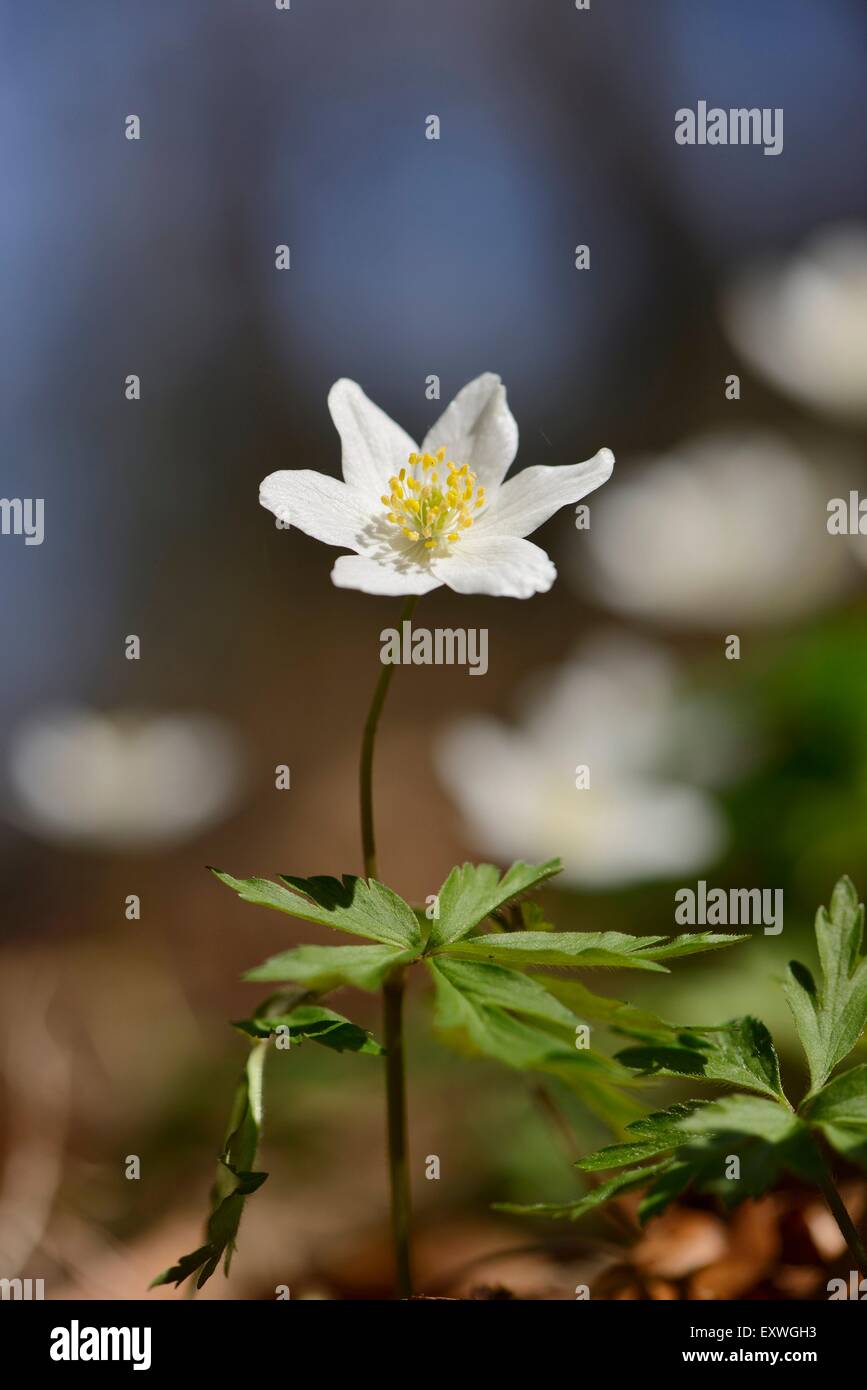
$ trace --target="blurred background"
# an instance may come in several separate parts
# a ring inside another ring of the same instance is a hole
[[[591,497],[588,531],[566,510],[536,535],[559,566],[555,589],[528,602],[431,594],[416,621],[489,629],[489,673],[480,681],[458,667],[400,669],[380,735],[376,781],[380,874],[411,901],[424,901],[459,858],[563,857],[565,872],[544,900],[559,929],[672,932],[675,888],[696,883],[785,889],[785,931],[649,979],[608,975],[600,988],[687,1023],[715,1023],[752,1010],[772,1027],[795,1094],[803,1078],[777,979],[792,954],[810,957],[812,916],[842,871],[867,885],[867,540],[827,534],[827,502],[867,486],[867,229],[863,63],[867,14],[858,0],[755,0],[748,6],[680,0],[532,4],[527,0],[411,0],[164,3],[3,4],[3,495],[45,498],[45,543],[0,537],[2,964],[0,968],[0,1274],[45,1277],[47,1297],[138,1298],[153,1275],[197,1244],[243,1039],[228,1026],[260,998],[239,974],[276,950],[328,934],[240,904],[204,870],[213,863],[240,876],[360,872],[355,761],[384,628],[400,603],[333,589],[334,555],[257,506],[258,482],[279,467],[339,473],[339,442],[325,407],[331,382],[347,375],[419,439],[460,387],[483,370],[501,374],[522,436],[517,466],[572,463],[608,445],[618,458],[612,482]],[[411,1118],[421,1284],[455,1294],[480,1284],[565,1299],[584,1276],[617,1267],[607,1230],[561,1232],[554,1245],[489,1213],[491,1200],[560,1200],[580,1189],[569,1159],[609,1136],[572,1096],[561,1096],[565,1134],[518,1076],[446,1053],[430,1035],[430,1001],[422,988],[410,1007]],[[272,1176],[248,1207],[231,1280],[213,1279],[202,1296],[383,1297],[389,1286],[381,1078],[376,1061],[308,1047],[273,1071],[261,1164]],[[726,1223],[702,1203],[675,1209],[608,1292],[676,1296],[811,1296],[840,1252],[820,1208],[786,1191]],[[697,104],[784,108],[784,152],[675,144],[674,112]],[[346,992],[337,1007],[377,1030],[375,999]],[[444,1178],[424,1181],[424,1156],[436,1153]],[[575,790],[575,767],[591,765],[592,790]],[[277,245],[291,247],[291,270],[275,270]],[[123,137],[127,115],[140,116],[141,140]],[[575,269],[575,246],[590,246],[590,270]],[[441,139],[424,139],[428,115],[440,117]],[[277,765],[290,767],[291,788],[275,789]],[[140,376],[141,399],[125,398],[128,375]],[[680,1093],[657,1084],[654,1109]]]

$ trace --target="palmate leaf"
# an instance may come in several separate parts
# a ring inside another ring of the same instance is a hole
[[[515,1069],[551,1074],[577,1091],[587,1105],[608,1122],[620,1127],[635,1116],[637,1107],[625,1091],[635,1084],[629,1071],[601,1054],[574,1045],[577,1020],[542,987],[524,975],[495,965],[461,962],[438,956],[427,961],[435,986],[435,1028],[440,1037],[460,1052],[484,1055]]]
[[[861,1064],[833,1079],[805,1104],[801,1112],[809,1124],[818,1128],[830,1145],[848,1160],[867,1170],[867,1064]]]
[[[377,881],[348,876],[341,880],[327,877],[297,878],[282,875],[280,884],[261,878],[239,879],[213,868],[216,877],[239,894],[244,901],[274,909],[294,917],[412,951],[421,948],[421,927],[411,907],[391,889]]]
[[[442,949],[450,956],[467,960],[500,962],[507,965],[572,966],[579,968],[615,968],[666,971],[660,961],[697,952],[725,947],[746,938],[741,936],[700,933],[684,934],[673,939],[652,936],[638,937],[616,932],[595,933],[520,931],[514,933],[492,934],[452,942]]]
[[[531,971],[529,977],[539,982],[559,1000],[572,1010],[579,1019],[596,1022],[613,1031],[630,1032],[635,1029],[636,1036],[653,1035],[656,1028],[664,1030],[669,1026],[651,1011],[611,997],[598,995],[574,978]]]
[[[744,938],[701,932],[676,937],[555,931],[534,905],[511,906],[560,870],[558,859],[537,866],[516,862],[504,874],[492,865],[462,865],[451,871],[437,896],[437,914],[427,934],[427,922],[393,891],[372,879],[280,876],[279,883],[260,878],[242,879],[214,870],[243,900],[368,939],[372,944],[339,947],[304,945],[282,952],[248,972],[245,979],[296,986],[295,996],[259,1008],[253,1018],[235,1025],[252,1037],[265,1040],[284,1027],[298,1041],[309,1039],[330,1047],[370,1052],[381,1050],[362,1029],[318,1004],[298,1000],[297,991],[318,995],[344,985],[378,991],[394,969],[423,958],[435,982],[436,1023],[439,1033],[459,1049],[485,1055],[516,1069],[547,1073],[574,1089],[586,1103],[617,1129],[636,1117],[637,1108],[629,1091],[639,1083],[633,1070],[582,1045],[576,1033],[581,1021],[558,994],[554,977],[524,973],[527,966],[610,967],[665,971],[668,959],[731,944]],[[213,1249],[203,1247],[170,1272],[182,1276],[191,1268],[213,1269]],[[483,934],[481,928],[493,915],[501,925],[514,925],[512,932]],[[647,1016],[635,1010],[630,1017],[635,1024]],[[628,1006],[615,1005],[622,1022]]]
[[[818,1159],[807,1124],[783,1104],[757,1096],[731,1095],[715,1101],[678,1105],[629,1124],[630,1141],[605,1148],[575,1165],[587,1172],[623,1170],[577,1201],[552,1206],[499,1207],[514,1213],[576,1219],[623,1191],[644,1186],[648,1188],[638,1208],[642,1223],[657,1215],[689,1186],[717,1195],[729,1206],[764,1192],[786,1169],[812,1182],[817,1180]],[[738,1157],[740,1168],[737,1179],[726,1176],[731,1157]]]
[[[616,1030],[641,1041],[617,1053],[618,1059],[625,1065],[647,1075],[687,1076],[732,1084],[785,1102],[777,1056],[771,1036],[764,1024],[752,1017],[744,1017],[713,1028],[676,1027],[659,1021],[651,1028],[620,1023]]]
[[[429,947],[437,948],[465,937],[488,916],[561,871],[562,865],[558,858],[536,866],[517,861],[502,875],[497,867],[491,864],[474,865],[469,863],[453,868],[441,888],[437,896],[439,916],[431,928]]]
[[[320,994],[341,986],[352,986],[370,992],[380,989],[386,977],[394,967],[413,959],[413,953],[384,945],[342,946],[337,947],[304,945],[273,956],[244,975],[244,980],[258,982],[294,982]]]
[[[843,1157],[867,1169],[867,1065],[860,1065],[832,1079],[827,1079],[860,1038],[867,1020],[867,958],[862,954],[863,910],[851,881],[843,877],[834,888],[829,913],[821,908],[815,921],[822,978],[820,988],[804,965],[791,964],[785,989],[809,1063],[812,1087],[795,1112],[783,1092],[776,1052],[766,1027],[753,1018],[741,1018],[713,1028],[676,1026],[616,1001],[605,1001],[569,981],[547,980],[547,986],[563,1004],[635,1040],[615,1059],[645,1074],[685,1075],[738,1086],[741,1090],[712,1101],[697,1101],[638,1119],[627,1127],[628,1141],[607,1147],[580,1160],[578,1166],[589,1173],[620,1169],[619,1182],[609,1180],[585,1198],[555,1207],[512,1207],[507,1210],[576,1218],[627,1187],[647,1186],[638,1211],[643,1222],[657,1214],[689,1187],[714,1194],[729,1205],[764,1192],[787,1170],[827,1192],[830,1180],[819,1140],[824,1140]],[[734,1156],[739,1160],[738,1173],[729,1178],[728,1165]]]
[[[652,1113],[634,1121],[628,1127],[629,1139],[624,1142],[608,1146],[579,1160],[575,1165],[584,1171],[595,1172],[628,1166],[673,1150],[682,1142],[684,1131],[682,1127],[686,1121],[692,1117],[698,1107],[711,1102],[694,1102],[686,1104],[677,1104],[664,1111]]]
[[[439,1035],[459,1049],[479,1052],[518,1069],[548,1072],[571,1087],[600,1115],[618,1128],[637,1115],[637,1107],[627,1090],[636,1084],[629,1071],[596,1052],[577,1045],[576,1030],[581,1021],[572,1011],[554,976],[523,972],[526,965],[567,965],[576,968],[615,967],[665,971],[664,958],[727,945],[743,938],[700,933],[671,940],[665,937],[634,937],[619,933],[561,933],[542,925],[539,914],[523,903],[520,915],[512,914],[517,929],[503,933],[472,934],[485,918],[495,912],[501,921],[503,906],[558,871],[559,860],[538,866],[517,863],[502,877],[492,865],[465,865],[452,871],[438,897],[439,914],[423,952],[436,984],[436,1022]]]
[[[602,1206],[612,1198],[646,1184],[652,1175],[669,1170],[671,1161],[667,1160],[638,1170],[620,1173],[596,1187],[580,1198],[570,1202],[551,1204],[541,1203],[526,1205],[511,1203],[494,1203],[492,1209],[505,1213],[527,1216],[536,1216],[558,1219],[576,1220],[593,1210]]]
[[[799,962],[790,963],[784,991],[793,1015],[809,1066],[812,1092],[816,1092],[855,1045],[867,1025],[867,958],[861,953],[864,913],[851,880],[844,876],[834,888],[829,911],[821,907],[816,916],[815,931],[822,974],[821,984],[817,985],[811,972]]]
[[[266,1173],[253,1171],[262,1125],[262,1084],[267,1042],[254,1042],[251,1047],[247,1062],[237,1087],[223,1151],[220,1155],[215,1182],[211,1195],[211,1212],[207,1223],[205,1243],[156,1277],[149,1287],[172,1283],[177,1285],[197,1273],[196,1286],[202,1288],[223,1259],[224,1272],[228,1274],[246,1197],[256,1191],[268,1177]]]
[[[368,1031],[330,1009],[315,1004],[302,1004],[286,1013],[255,1015],[251,1018],[236,1022],[232,1025],[252,1038],[265,1039],[281,1033],[295,1043],[311,1040],[338,1052],[350,1051],[382,1056],[384,1050]]]
[[[501,1008],[520,1015],[543,1021],[559,1034],[573,1041],[579,1021],[567,1006],[561,1003],[538,982],[527,975],[495,964],[472,962],[440,956],[431,960],[430,967],[435,979],[442,976],[467,999],[484,1007]]]

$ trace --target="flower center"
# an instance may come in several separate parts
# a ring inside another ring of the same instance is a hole
[[[389,523],[398,527],[413,542],[421,541],[426,549],[434,551],[443,541],[453,543],[459,540],[462,531],[472,526],[475,513],[485,504],[485,488],[478,485],[476,474],[464,463],[460,468],[452,461],[446,462],[446,449],[440,448],[433,454],[410,453],[407,466],[389,480],[391,493],[381,497]]]

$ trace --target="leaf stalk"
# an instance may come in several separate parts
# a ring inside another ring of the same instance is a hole
[[[819,1150],[819,1159],[820,1165],[818,1182],[826,1202],[843,1236],[850,1253],[862,1275],[867,1274],[867,1252],[863,1241],[852,1219],[832,1178],[824,1155]]]

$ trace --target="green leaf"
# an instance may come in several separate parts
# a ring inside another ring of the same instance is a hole
[[[626,1142],[608,1146],[597,1152],[579,1159],[576,1164],[581,1170],[591,1172],[623,1167],[669,1151],[677,1147],[683,1138],[682,1123],[691,1116],[698,1106],[709,1103],[696,1102],[688,1104],[678,1104],[665,1111],[655,1112],[634,1121],[626,1128],[632,1138]]]
[[[555,1000],[546,1005],[539,997],[528,979],[532,995],[514,981],[505,983],[499,973],[483,985],[475,972],[469,979],[470,987],[466,993],[461,986],[468,982],[454,967],[460,963],[438,957],[427,962],[435,984],[435,1026],[440,1037],[459,1052],[486,1056],[515,1069],[543,1072],[555,1076],[576,1090],[585,1104],[610,1123],[620,1126],[635,1116],[635,1106],[622,1089],[634,1084],[629,1072],[601,1054],[574,1046],[572,1022],[567,1026]],[[526,1021],[532,1008],[533,1022]],[[551,1011],[543,1018],[542,1009]]]
[[[732,1094],[693,1107],[692,1111],[679,1122],[678,1127],[683,1134],[741,1133],[763,1138],[770,1144],[781,1144],[792,1134],[803,1128],[802,1122],[788,1107],[761,1097],[738,1094]]]
[[[689,1186],[715,1195],[729,1206],[763,1192],[787,1169],[813,1183],[817,1177],[817,1157],[807,1125],[785,1105],[761,1096],[734,1094],[712,1101],[680,1104],[637,1120],[627,1126],[628,1140],[580,1159],[576,1166],[587,1173],[621,1168],[618,1175],[578,1201],[547,1210],[549,1214],[575,1219],[621,1191],[644,1186],[648,1189],[638,1208],[642,1223],[657,1215]],[[739,1159],[740,1177],[727,1177],[731,1158]]]
[[[614,1031],[632,1032],[633,1028],[639,1037],[648,1032],[653,1036],[653,1030],[669,1027],[658,1016],[649,1011],[617,999],[597,995],[574,978],[541,973],[531,972],[529,977],[536,980],[558,999],[573,1011],[579,1019],[595,1021]]]
[[[685,932],[673,937],[662,945],[653,947],[648,953],[649,957],[656,961],[670,960],[729,946],[748,939],[747,934],[716,934],[709,932]]]
[[[574,1220],[603,1205],[613,1197],[646,1184],[652,1175],[667,1171],[671,1167],[670,1160],[632,1172],[619,1174],[604,1182],[580,1198],[568,1203],[523,1205],[510,1203],[493,1203],[493,1210],[511,1214]]]
[[[800,1112],[809,1124],[819,1128],[832,1147],[851,1162],[867,1169],[867,1064],[861,1064],[833,1079],[808,1101]]]
[[[451,942],[442,952],[460,959],[495,961],[510,965],[565,965],[580,968],[622,968],[663,971],[667,968],[657,963],[661,959],[729,945],[745,938],[736,936],[720,936],[709,933],[691,934],[690,944],[677,946],[684,938],[668,943],[665,937],[638,937],[615,932],[593,933],[521,931],[513,933],[490,934],[467,940]]]
[[[782,1089],[778,1059],[771,1036],[764,1024],[751,1017],[744,1017],[713,1028],[676,1027],[659,1022],[651,1029],[620,1024],[619,1031],[642,1040],[639,1045],[628,1047],[616,1056],[624,1065],[650,1075],[689,1076],[736,1085],[785,1102],[786,1098]]]
[[[495,964],[465,961],[439,955],[435,962],[436,972],[447,980],[469,1000],[484,1005],[502,1008],[515,1013],[544,1021],[573,1040],[579,1021],[568,1008],[553,997],[543,985],[526,975]]]
[[[351,986],[370,992],[377,991],[393,968],[413,959],[412,953],[381,945],[349,946],[334,947],[305,945],[277,954],[245,973],[244,980],[258,982],[292,982],[304,985],[310,990],[322,993],[341,986]]]
[[[524,930],[532,930],[549,932],[556,930],[554,924],[549,921],[545,912],[539,903],[530,900],[519,903],[522,925]]]
[[[867,958],[861,954],[864,914],[851,880],[844,876],[834,888],[829,912],[822,906],[816,916],[815,931],[822,974],[821,987],[817,985],[811,972],[799,962],[790,962],[784,991],[793,1015],[809,1066],[812,1092],[817,1091],[856,1044],[867,1023]]]
[[[515,1068],[540,1068],[548,1061],[554,1059],[573,1061],[573,1053],[578,1065],[608,1070],[608,1063],[586,1050],[580,1052],[564,1042],[563,1038],[514,1016],[507,1008],[493,1002],[477,989],[466,994],[451,976],[448,963],[444,970],[440,959],[427,961],[435,986],[435,1025],[439,1033],[461,1052],[484,1054]],[[614,1066],[613,1072],[628,1077],[629,1073]]]
[[[266,1173],[253,1171],[262,1125],[262,1077],[267,1048],[265,1042],[256,1042],[251,1047],[248,1059],[237,1088],[223,1151],[218,1161],[216,1180],[211,1195],[211,1210],[206,1229],[206,1243],[154,1278],[150,1287],[171,1283],[177,1285],[198,1271],[196,1286],[200,1289],[224,1260],[224,1272],[228,1274],[246,1198],[259,1188],[267,1177]]]
[[[567,1216],[577,1216],[628,1185],[648,1187],[638,1207],[642,1222],[657,1214],[689,1187],[712,1194],[730,1206],[765,1192],[785,1170],[812,1184],[825,1187],[827,1175],[817,1140],[818,1134],[847,1159],[867,1169],[867,1063],[828,1081],[831,1074],[857,1043],[867,1022],[867,958],[862,953],[864,910],[848,877],[836,884],[829,911],[818,910],[816,934],[822,977],[820,988],[804,965],[792,962],[785,990],[809,1062],[812,1090],[794,1113],[782,1090],[778,1060],[769,1031],[755,1018],[739,1018],[713,1028],[671,1025],[649,1013],[601,999],[578,986],[551,978],[546,986],[564,1005],[636,1040],[615,1059],[646,1074],[687,1075],[742,1088],[714,1100],[675,1106],[629,1123],[626,1140],[580,1159],[577,1167],[590,1172],[620,1169],[616,1188],[606,1184],[581,1202],[534,1210]]]
[[[657,1172],[638,1205],[638,1218],[642,1226],[655,1216],[661,1215],[668,1206],[681,1195],[698,1176],[696,1165],[697,1151],[693,1149],[688,1151],[692,1158],[682,1161],[672,1158],[664,1161],[657,1166]]]
[[[341,880],[327,877],[297,878],[281,875],[282,884],[261,878],[237,879],[227,873],[211,869],[217,878],[238,893],[242,900],[274,909],[295,917],[373,940],[416,951],[420,950],[422,938],[419,923],[411,907],[389,888],[373,879],[369,880],[348,876]]]
[[[438,898],[439,917],[433,922],[428,947],[439,947],[467,936],[476,926],[492,913],[561,871],[562,865],[558,858],[537,866],[516,862],[501,876],[498,868],[490,864],[475,865],[468,863],[453,868],[439,891]]]
[[[697,1190],[715,1196],[728,1208],[746,1199],[757,1197],[768,1190],[787,1169],[812,1184],[817,1180],[817,1160],[807,1127],[793,1126],[780,1143],[773,1144],[752,1134],[734,1133],[698,1137],[677,1149],[670,1168],[651,1183],[639,1206],[639,1218],[643,1223],[662,1212],[669,1203],[691,1186]],[[739,1178],[728,1177],[732,1157],[737,1157],[740,1167]]]
[[[235,1027],[254,1038],[268,1038],[277,1033],[288,1036],[292,1042],[314,1041],[339,1052],[346,1050],[382,1056],[383,1049],[370,1033],[336,1012],[318,1005],[300,1005],[290,1012],[271,1016],[257,1016],[233,1023]]]

